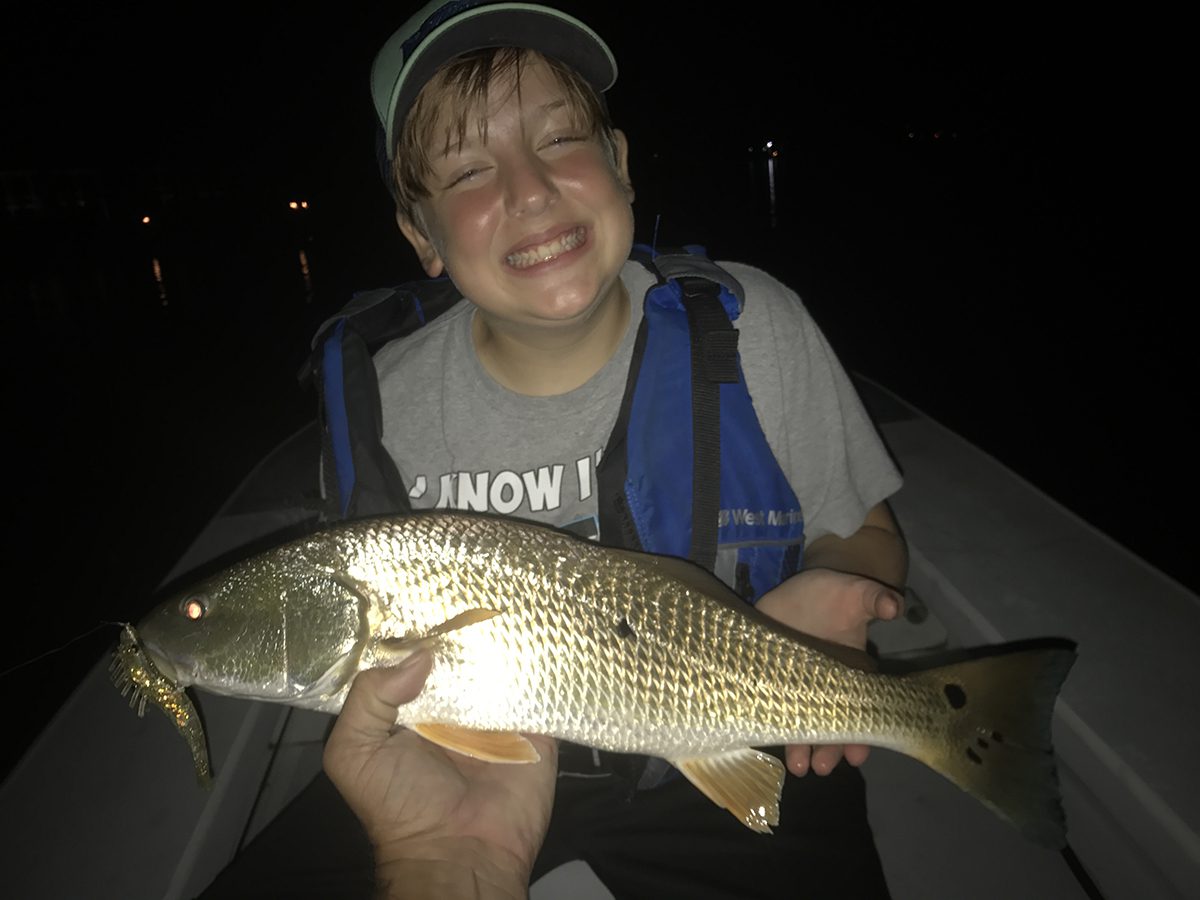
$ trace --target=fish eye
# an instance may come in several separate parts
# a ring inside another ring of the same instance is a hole
[[[197,596],[192,596],[183,600],[179,609],[185,617],[196,622],[205,616],[206,607],[202,598]]]

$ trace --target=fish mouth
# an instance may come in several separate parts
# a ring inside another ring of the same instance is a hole
[[[158,671],[166,678],[176,685],[183,686],[181,676],[174,663],[169,659],[158,652],[149,644],[143,641],[143,649],[147,657]]]
[[[139,646],[147,659],[158,671],[164,677],[180,688],[191,686],[196,682],[195,655],[184,650],[187,643],[171,637],[170,633],[163,634],[158,622],[148,618],[139,624],[137,634]],[[158,643],[161,637],[172,650],[166,653]]]
[[[122,643],[129,645],[140,654],[149,665],[153,667],[154,674],[169,681],[177,689],[182,689],[191,683],[183,673],[178,659],[174,659],[164,654],[156,647],[153,637],[147,637],[145,633],[130,626],[126,626],[126,630],[122,637]]]

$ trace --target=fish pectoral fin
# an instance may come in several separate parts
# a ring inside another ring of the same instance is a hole
[[[379,665],[397,665],[410,655],[420,649],[430,646],[435,643],[436,639],[454,631],[489,620],[501,614],[501,611],[483,608],[473,608],[461,613],[434,627],[423,634],[384,638],[379,639],[375,648]]]
[[[779,821],[779,804],[786,771],[781,761],[771,754],[748,747],[713,755],[671,761],[693,784],[715,803],[731,812],[738,820],[756,832],[769,833]]]
[[[531,742],[520,733],[478,730],[450,724],[419,723],[409,726],[421,736],[442,747],[483,761],[501,763],[535,763],[541,760],[540,754]]]
[[[430,630],[425,637],[436,637],[475,624],[486,621],[501,614],[501,611],[483,608],[472,608],[457,615]]]

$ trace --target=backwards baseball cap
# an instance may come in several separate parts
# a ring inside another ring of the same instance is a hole
[[[374,60],[371,73],[371,88],[375,109],[384,133],[387,161],[392,158],[403,123],[419,92],[442,64],[463,53],[484,48],[512,46],[529,49],[554,58],[576,70],[600,94],[612,86],[618,73],[615,59],[606,44],[592,29],[573,17],[549,7],[527,3],[485,2],[481,0],[434,0],[422,8],[388,39]]]

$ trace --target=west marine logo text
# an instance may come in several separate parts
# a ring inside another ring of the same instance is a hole
[[[757,526],[764,525],[777,527],[794,525],[803,523],[803,515],[801,510],[797,509],[771,510],[755,510],[744,508],[736,509],[720,509],[718,517],[718,527],[723,528],[733,525]]]

